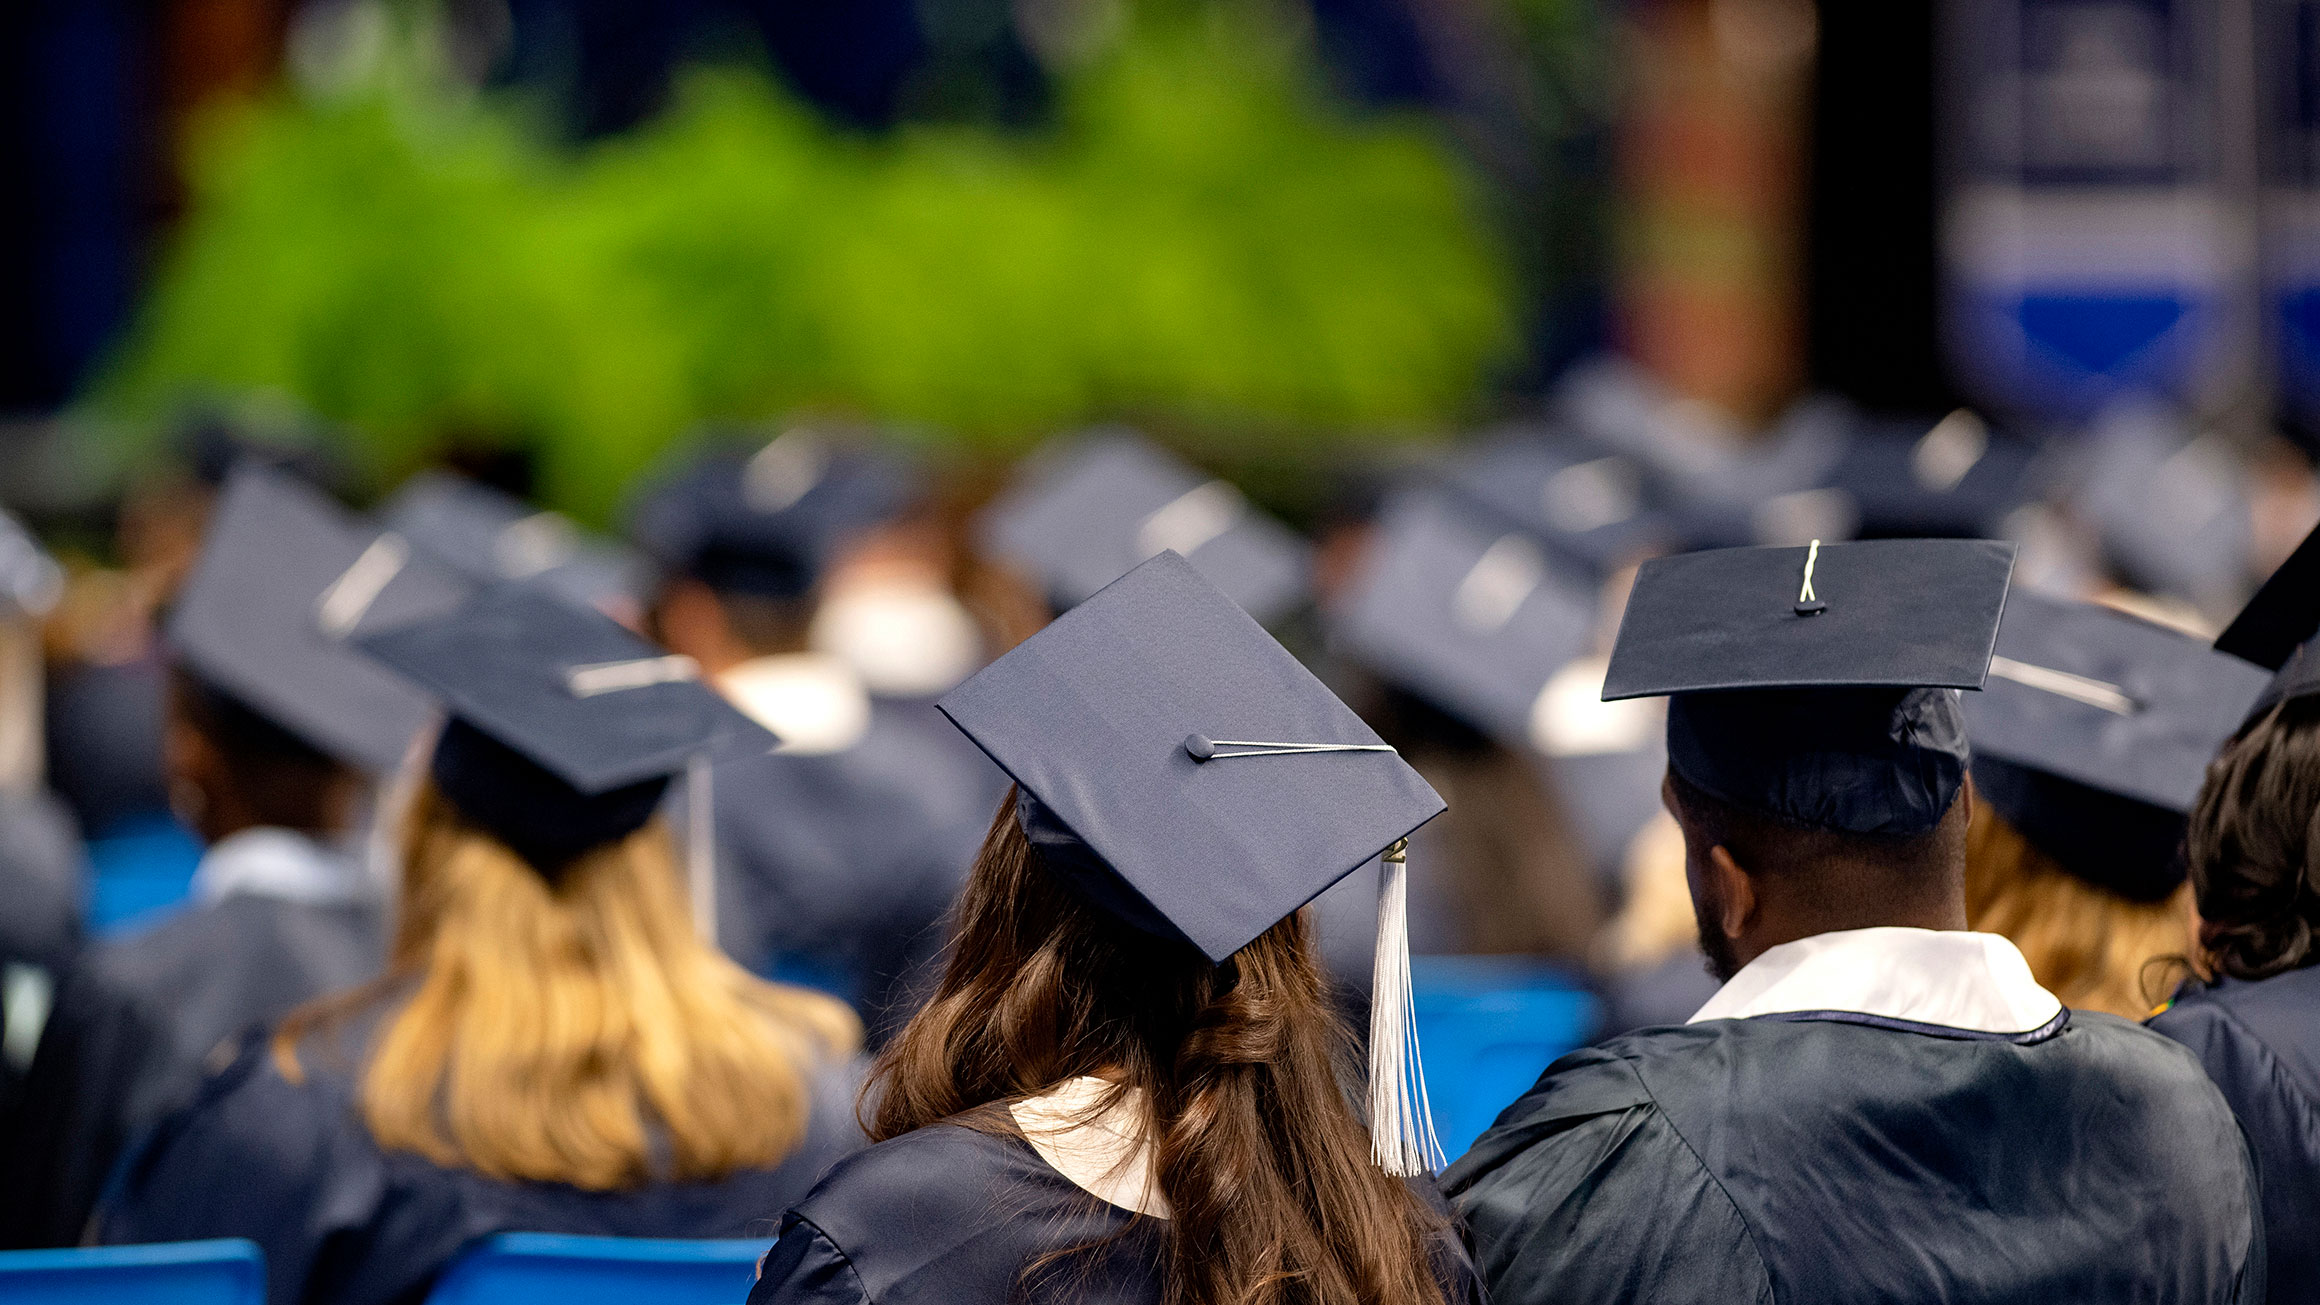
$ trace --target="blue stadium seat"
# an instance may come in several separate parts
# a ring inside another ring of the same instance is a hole
[[[1513,1100],[1530,1087],[1547,1064],[1592,1038],[1600,1015],[1598,1001],[1559,970],[1525,958],[1464,956],[1413,957],[1413,1015],[1423,1057],[1425,1083],[1437,1134],[1448,1158],[1459,1157]]]
[[[530,1305],[533,1301],[558,1305],[740,1305],[753,1284],[756,1264],[771,1240],[660,1240],[536,1233],[509,1233],[490,1238],[460,1258],[444,1273],[429,1297],[429,1305]]]
[[[245,1239],[218,1240],[92,1248],[0,1252],[0,1300],[12,1305],[264,1305],[264,1263],[259,1247]]]

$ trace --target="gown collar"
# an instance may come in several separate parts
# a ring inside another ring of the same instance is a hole
[[[2019,950],[2006,938],[1988,933],[1881,927],[1825,933],[1769,948],[1726,983],[1689,1021],[1820,1014],[1859,1016],[1905,1025],[2009,1037],[2044,1032],[2062,1017],[2061,1001],[2037,983]]]
[[[198,863],[189,888],[195,901],[206,906],[239,894],[317,905],[346,905],[378,901],[384,894],[359,854],[286,827],[255,827],[232,834],[208,847]]]
[[[1100,1077],[1082,1076],[1065,1080],[1045,1092],[1010,1104],[1009,1111],[1019,1130],[1043,1161],[1077,1186],[1109,1204],[1151,1217],[1168,1218],[1170,1210],[1151,1173],[1151,1147],[1145,1135],[1148,1116],[1144,1091],[1133,1087],[1122,1089]],[[1108,1109],[1102,1108],[1106,1094],[1119,1093]]]
[[[871,699],[861,677],[837,657],[811,652],[762,656],[734,666],[717,677],[717,688],[740,710],[780,738],[779,752],[796,755],[819,755],[846,751],[859,743],[871,724]]]

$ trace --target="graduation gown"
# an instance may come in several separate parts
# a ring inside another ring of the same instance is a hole
[[[561,1184],[503,1182],[377,1147],[358,1111],[360,1052],[374,1023],[365,1019],[303,1052],[304,1081],[294,1085],[281,1076],[264,1035],[250,1035],[229,1067],[205,1084],[196,1101],[161,1125],[128,1164],[97,1218],[100,1240],[110,1244],[246,1236],[266,1255],[268,1305],[418,1305],[442,1270],[479,1239],[508,1230],[639,1237],[729,1238],[771,1235],[782,1210],[806,1191],[825,1168],[862,1141],[851,1111],[860,1071],[853,1061],[822,1068],[811,1078],[814,1100],[805,1140],[776,1166],[709,1182],[660,1183],[629,1191],[592,1192]]]
[[[944,1122],[877,1144],[842,1163],[784,1218],[780,1238],[764,1260],[747,1305],[916,1305],[1024,1301],[1032,1305],[1157,1305],[1163,1299],[1166,1223],[1098,1199],[1047,1164],[1023,1136]],[[1479,1284],[1460,1247],[1438,1248],[1437,1271],[1453,1303],[1479,1302]],[[1084,1247],[1090,1248],[1025,1277],[1040,1257]]]
[[[1831,1010],[1701,1022],[1634,1032],[1558,1060],[1445,1175],[1445,1188],[1468,1223],[1478,1263],[1498,1305],[1556,1302],[2020,1302],[2254,1302],[2261,1299],[2262,1256],[2254,1182],[2235,1123],[2188,1055],[2137,1026],[2109,1016],[2065,1011],[2055,1027],[2016,1036],[1983,1035]]]
[[[306,1001],[374,978],[383,964],[387,924],[382,902],[302,902],[251,892],[238,892],[172,917],[144,933],[90,947],[63,981],[0,1153],[0,1244],[31,1247],[75,1244],[114,1163],[141,1132],[192,1097],[220,1044],[254,1024],[275,1020]]]
[[[2190,984],[2168,1008],[2151,1019],[2148,1027],[2190,1049],[2238,1116],[2256,1161],[2262,1192],[2271,1305],[2320,1303],[2320,967],[2308,967],[2253,983],[2224,979],[2212,985]]]
[[[994,809],[979,806],[989,780],[963,781],[958,766],[925,745],[923,725],[877,705],[860,740],[840,751],[742,756],[719,763],[712,777],[719,846],[718,930],[721,944],[737,961],[759,973],[821,987],[850,1001],[877,1042],[897,1028],[916,1006],[912,996],[944,946],[943,920],[964,880]]]

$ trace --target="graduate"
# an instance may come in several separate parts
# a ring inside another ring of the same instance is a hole
[[[269,1036],[256,1036],[128,1165],[98,1220],[103,1241],[118,1243],[243,1236],[263,1247],[271,1305],[356,1305],[417,1300],[451,1259],[483,1236],[508,1229],[664,1237],[740,1237],[802,1194],[822,1169],[860,1140],[851,1113],[859,1024],[837,1000],[751,978],[701,938],[686,908],[675,845],[659,812],[671,776],[703,754],[772,747],[772,739],[697,682],[698,668],[530,587],[500,586],[438,620],[365,639],[366,651],[440,698],[449,717],[401,828],[402,907],[386,975],[369,987],[301,1009]]]
[[[205,549],[164,634],[172,655],[165,756],[175,807],[207,846],[191,882],[191,908],[148,929],[89,949],[60,987],[0,1169],[0,1220],[12,1245],[74,1244],[113,1162],[141,1131],[193,1095],[212,1050],[250,1024],[277,1019],[305,1001],[374,978],[384,958],[390,891],[363,854],[372,776],[390,772],[429,715],[424,698],[347,647],[346,639],[446,608],[465,591],[458,582],[411,560],[400,540],[365,527],[315,490],[281,472],[249,466],[226,486]]]
[[[2191,1049],[2230,1102],[2254,1150],[2262,1185],[2271,1303],[2320,1303],[2320,1138],[2312,1124],[2320,1115],[2320,845],[2313,832],[2320,815],[2320,650],[2311,639],[2320,622],[2320,532],[2315,532],[2261,589],[2216,645],[2277,671],[2212,765],[2189,819],[2184,856],[2194,893],[2197,977],[2187,982],[2149,1026]]]
[[[1970,927],[2005,936],[2021,950],[2037,981],[2071,1007],[2142,1020],[2175,988],[2190,950],[2188,887],[2180,854],[2186,818],[2212,756],[2245,716],[2267,679],[2260,669],[2185,635],[2097,605],[2061,602],[2017,591],[2009,597],[1986,687],[1963,704],[1976,800],[1967,839],[1966,900]]]
[[[716,906],[719,942],[754,972],[811,983],[848,998],[879,1040],[909,1014],[914,982],[930,981],[943,915],[953,902],[996,790],[986,761],[962,754],[932,721],[879,703],[852,665],[807,646],[822,575],[850,541],[892,512],[910,492],[897,467],[801,428],[753,450],[713,451],[647,492],[632,516],[632,533],[665,574],[647,624],[671,650],[695,659],[719,692],[783,741],[776,754],[732,756],[708,774],[722,859]]]
[[[1409,1022],[1403,845],[1443,804],[1426,783],[1224,594],[1167,551],[1087,600],[943,699],[943,710],[1017,781],[978,854],[939,991],[881,1056],[871,1094],[875,1145],[841,1165],[789,1213],[750,1299],[753,1305],[866,1305],[870,1301],[1281,1302],[1382,1305],[1476,1299],[1470,1272],[1424,1174],[1438,1158],[1425,1116]],[[1382,851],[1387,853],[1366,1130],[1344,1087],[1361,1081],[1327,999],[1301,905]]]
[[[1682,828],[1702,944],[1724,985],[1687,1025],[1638,1030],[1558,1060],[1443,1177],[1496,1302],[1965,1301],[2259,1301],[2264,1276],[2255,1177],[2231,1112],[2188,1056],[2125,1019],[2064,1008],[2004,938],[1966,931],[1963,885],[1968,750],[1956,691],[1983,683],[2008,586],[2012,546],[1978,541],[1874,541],[1830,546],[1722,550],[1650,561],[1640,569],[1606,678],[1606,698],[1669,693],[1667,803]]]

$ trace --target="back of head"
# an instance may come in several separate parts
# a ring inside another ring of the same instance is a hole
[[[1166,1288],[1170,1302],[1421,1302],[1442,1298],[1428,1267],[1427,1239],[1439,1223],[1402,1182],[1381,1172],[1344,1085],[1358,1081],[1351,1036],[1334,1015],[1303,917],[1291,915],[1218,964],[1184,941],[1140,930],[1065,879],[1029,841],[1009,797],[988,833],[962,901],[953,955],[935,996],[880,1059],[873,1138],[883,1139],[1032,1094],[1075,1076],[1102,1075],[1146,1093],[1152,1115],[1155,1181],[1169,1206]]]
[[[430,784],[415,797],[405,825],[403,907],[385,986],[397,999],[369,1047],[359,1090],[363,1115],[378,1144],[504,1180],[555,1181],[591,1189],[626,1189],[661,1180],[709,1179],[778,1163],[805,1134],[812,1068],[857,1046],[860,1027],[838,1002],[820,995],[759,982],[696,936],[678,891],[676,863],[667,831],[657,820],[545,872],[472,821]],[[295,1077],[297,1042],[317,1023],[351,1009],[345,1002],[300,1013],[276,1040],[277,1059]]]
[[[2320,961],[2320,783],[2320,698],[2291,698],[2260,717],[2226,747],[2211,766],[2186,830],[2186,861],[2202,923],[2200,943],[2211,965],[2222,974],[2241,979],[2261,979]]]
[[[220,795],[239,808],[244,822],[314,832],[330,832],[344,819],[347,790],[357,780],[354,771],[291,730],[182,665],[171,673],[170,716],[173,728],[190,732],[206,755],[190,759],[181,746],[171,748],[173,786],[191,779],[206,786],[221,786],[228,791]],[[184,773],[189,766],[203,770],[199,778]]]
[[[2006,936],[2022,953],[2038,983],[2073,1008],[2097,1010],[2139,1020],[2148,1014],[2178,979],[2189,948],[2185,906],[2187,886],[2157,901],[2135,900],[2107,890],[2074,873],[2038,849],[1988,802],[1975,806],[1966,839],[1966,903],[1970,928]]]
[[[1698,851],[1722,845],[1759,883],[1803,901],[1828,918],[1827,929],[1870,927],[1887,921],[1882,917],[1955,893],[1963,871],[1966,830],[1965,806],[1953,797],[1930,828],[1897,834],[1865,833],[1813,825],[1741,805],[1708,792],[1671,766],[1668,778],[1679,822]]]

